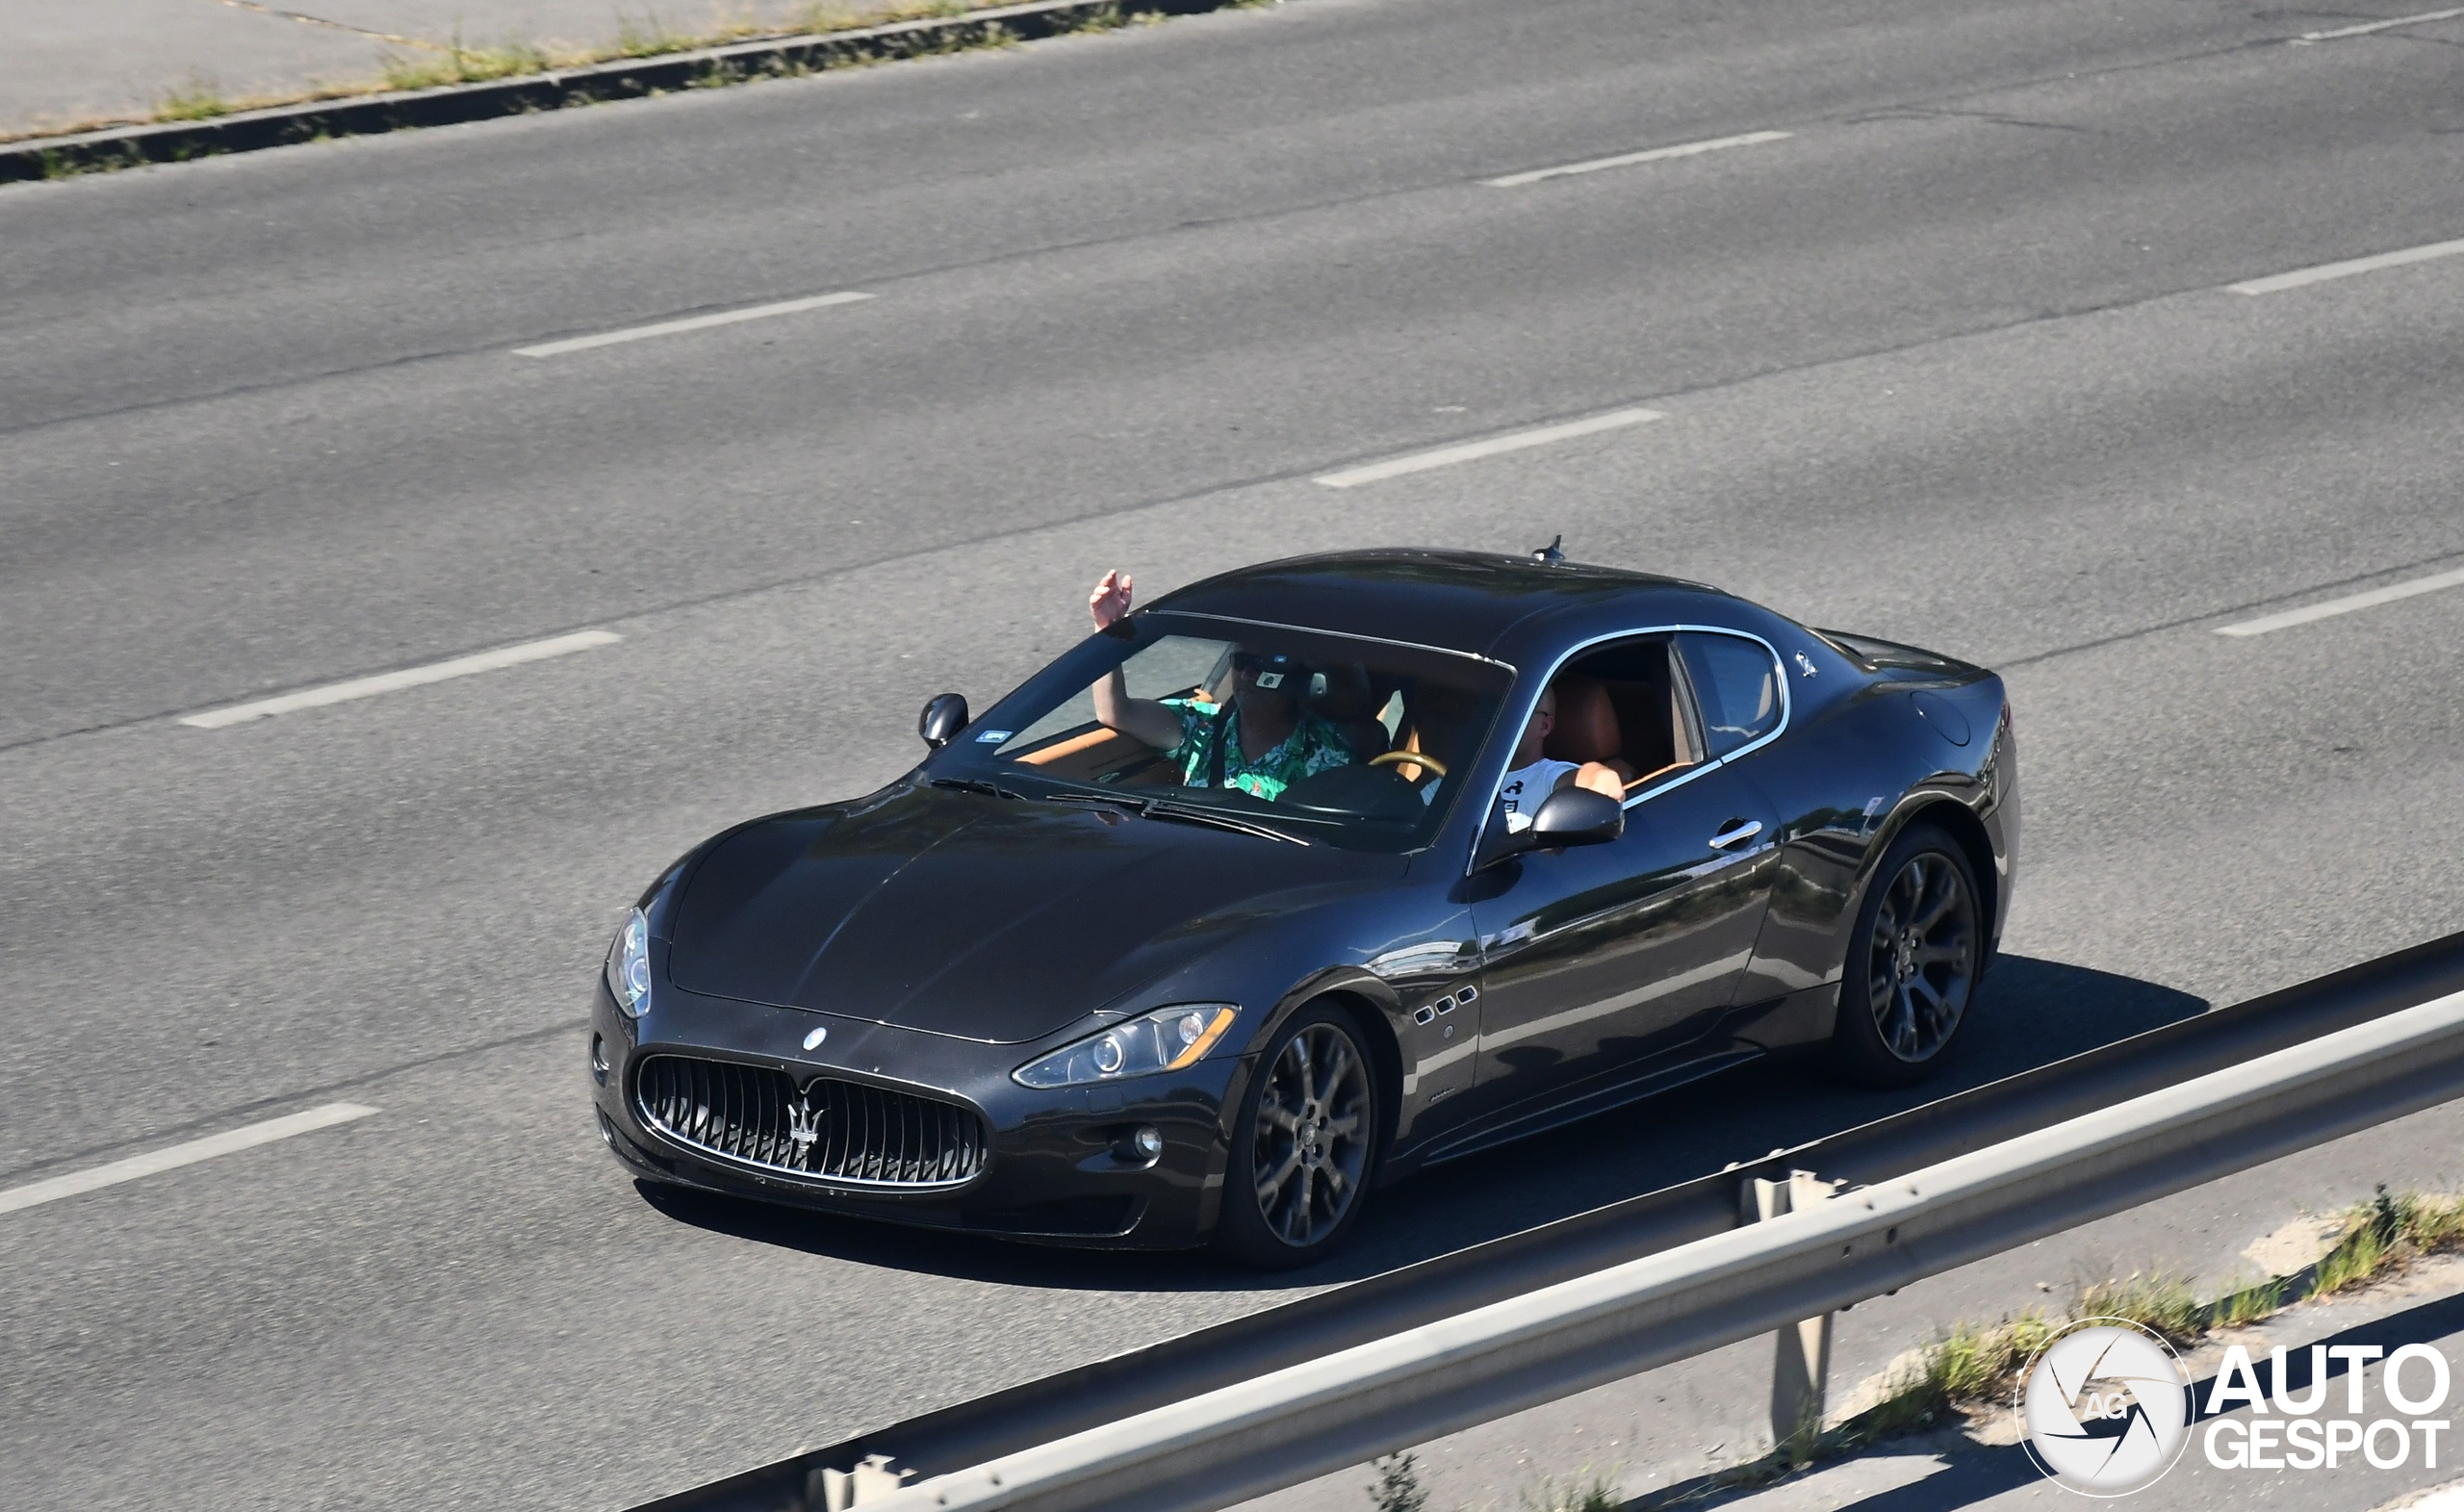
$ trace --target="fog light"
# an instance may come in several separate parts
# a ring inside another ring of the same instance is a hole
[[[1161,1155],[1164,1145],[1164,1141],[1159,1130],[1151,1126],[1140,1126],[1131,1137],[1131,1145],[1140,1156],[1151,1160]]]
[[[590,1049],[590,1062],[592,1073],[597,1084],[603,1087],[607,1084],[610,1069],[603,1038],[598,1034],[594,1034]]]

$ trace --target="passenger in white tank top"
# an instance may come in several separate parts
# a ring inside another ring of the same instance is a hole
[[[1555,726],[1556,706],[1554,688],[1545,690],[1525,730],[1500,791],[1498,807],[1510,833],[1528,828],[1539,807],[1549,794],[1570,783],[1623,801],[1623,782],[1612,768],[1598,762],[1574,763],[1545,756],[1544,744]]]

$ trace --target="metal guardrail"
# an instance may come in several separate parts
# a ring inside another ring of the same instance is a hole
[[[861,1502],[866,1508],[1192,1509],[1220,1508],[1424,1440],[1807,1319],[2035,1239],[2464,1093],[2464,935],[2456,935],[2260,999],[2171,1025],[1757,1162],[958,1406],[655,1503],[641,1512],[795,1512]],[[1769,1221],[1739,1229],[1739,1191],[1807,1169],[1848,1190]]]

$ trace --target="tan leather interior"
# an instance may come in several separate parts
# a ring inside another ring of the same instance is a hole
[[[1544,744],[1544,753],[1553,759],[1606,765],[1622,782],[1631,778],[1634,768],[1626,756],[1627,744],[1619,713],[1607,684],[1578,673],[1562,674],[1552,685],[1555,695],[1556,718],[1551,734]]]
[[[1692,764],[1689,760],[1671,763],[1625,782],[1624,786],[1627,791],[1630,792],[1648,785],[1660,778],[1680,771]]]
[[[1123,737],[1108,728],[1099,726],[1016,757],[1021,764],[1040,766],[1051,765]]]
[[[1615,770],[1630,792],[1694,765],[1700,757],[1690,741],[1678,685],[1668,659],[1673,651],[1657,640],[1611,647],[1577,664],[1587,670],[1566,672],[1554,681],[1558,717],[1545,753],[1559,760],[1603,762]]]
[[[1623,751],[1623,737],[1618,717],[1605,686],[1596,679],[1571,673],[1560,676],[1553,685],[1555,698],[1555,724],[1544,746],[1546,756],[1556,760],[1605,763],[1619,758]]]

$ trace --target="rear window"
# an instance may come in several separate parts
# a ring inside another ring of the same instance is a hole
[[[1737,636],[1687,631],[1679,638],[1680,651],[1693,687],[1710,757],[1722,757],[1778,730],[1784,714],[1784,686],[1775,655],[1759,642]]]

